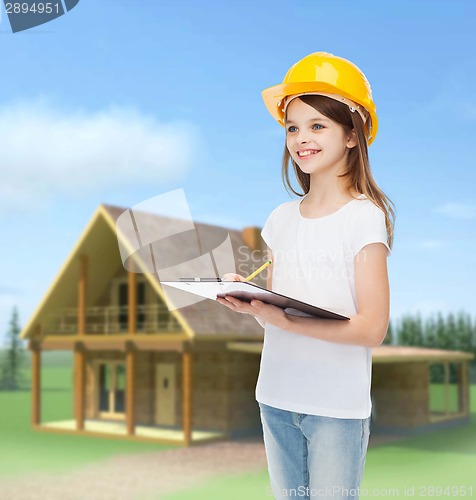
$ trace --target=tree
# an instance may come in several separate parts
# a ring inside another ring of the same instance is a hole
[[[436,333],[436,321],[434,317],[429,317],[425,322],[423,346],[431,348],[437,346]]]
[[[434,348],[447,349],[448,345],[447,341],[446,328],[446,323],[440,310],[437,314],[437,317],[435,331],[435,343]]]
[[[385,338],[383,342],[384,345],[391,345],[393,342],[393,338],[394,334],[393,333],[393,329],[391,321],[389,321],[387,333]]]
[[[9,325],[10,326],[6,336],[6,345],[7,347],[3,352],[0,369],[0,390],[20,390],[23,381],[21,373],[21,369],[25,358],[25,351],[19,338],[19,334],[21,330],[19,326],[17,307],[14,307]]]
[[[398,342],[403,345],[416,346],[422,345],[423,341],[423,331],[422,320],[419,312],[416,316],[409,314],[403,315],[399,329]]]
[[[458,350],[471,351],[473,350],[472,339],[472,335],[471,318],[469,314],[466,314],[461,310],[458,315],[457,322],[457,329],[458,333],[457,337],[458,341],[456,348]]]

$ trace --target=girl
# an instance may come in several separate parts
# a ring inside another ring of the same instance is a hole
[[[389,288],[386,257],[391,253],[395,214],[390,206],[391,202],[378,187],[371,173],[367,148],[376,137],[378,123],[370,86],[364,74],[353,63],[325,52],[316,52],[305,57],[290,68],[282,84],[263,90],[263,98],[267,109],[286,130],[282,175],[286,186],[302,198],[280,204],[269,215],[261,234],[268,247],[268,258],[273,261],[268,276],[269,289],[347,316],[351,320],[332,320],[286,313],[283,309],[257,300],[247,303],[229,296],[217,300],[234,311],[253,315],[266,330],[256,390],[272,490],[276,498],[309,498],[313,497],[358,498],[364,468],[370,429],[372,347],[381,345],[385,337],[389,320]],[[290,162],[303,194],[291,188],[288,171]],[[245,277],[229,272],[223,279],[242,281]]]

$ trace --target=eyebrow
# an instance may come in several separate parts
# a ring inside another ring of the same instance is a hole
[[[308,123],[316,121],[331,121],[327,118],[323,117],[318,117],[320,118],[315,118],[308,120]],[[285,124],[286,123],[295,123],[291,120],[286,120]]]

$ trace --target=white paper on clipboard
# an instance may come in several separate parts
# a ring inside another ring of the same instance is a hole
[[[161,285],[168,286],[206,298],[216,300],[217,296],[231,295],[241,300],[248,302],[255,299],[283,308],[286,313],[293,315],[306,315],[319,317],[329,319],[337,319],[344,320],[349,318],[339,314],[271,291],[249,282],[231,281],[160,281]]]

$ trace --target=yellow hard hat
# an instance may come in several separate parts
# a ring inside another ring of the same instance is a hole
[[[315,94],[327,96],[347,104],[352,112],[358,111],[362,117],[366,127],[368,146],[372,143],[376,136],[378,128],[378,122],[375,105],[372,98],[371,86],[362,71],[353,63],[345,59],[326,52],[315,52],[305,57],[293,65],[286,74],[282,84],[267,88],[261,92],[263,99],[269,113],[284,127],[284,114],[285,108],[293,98],[306,94]]]

